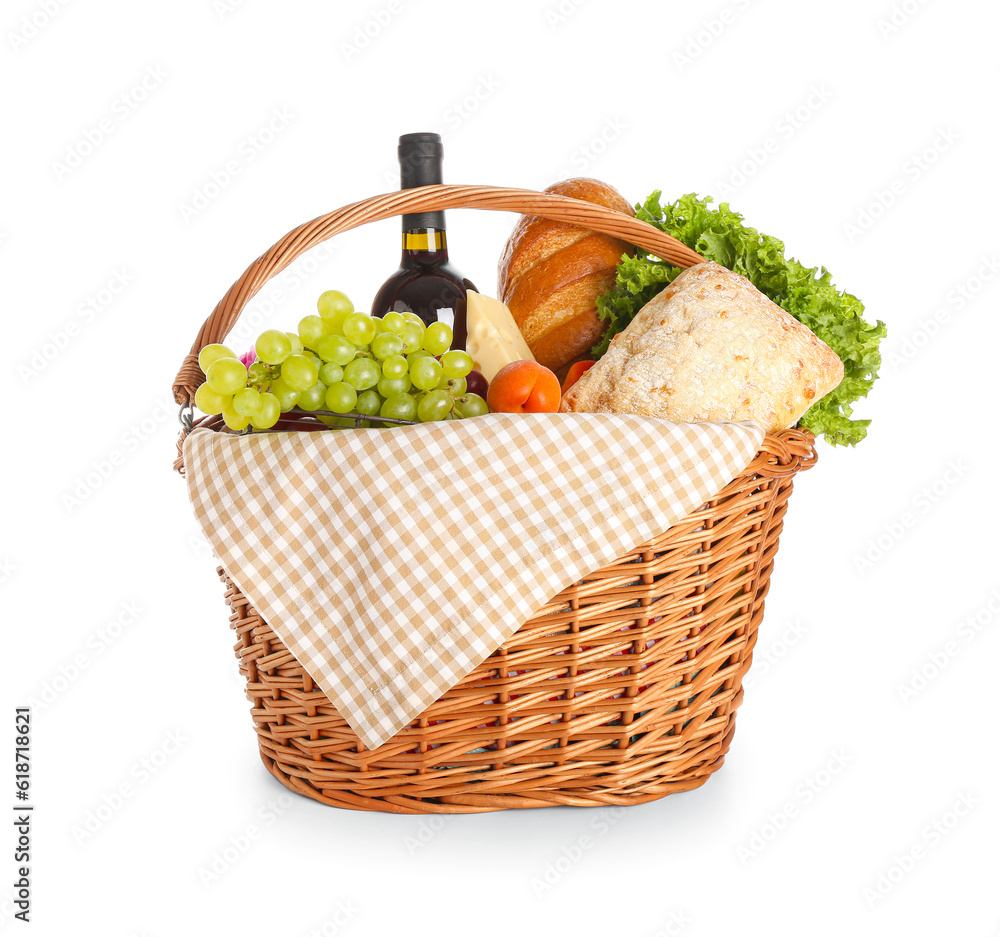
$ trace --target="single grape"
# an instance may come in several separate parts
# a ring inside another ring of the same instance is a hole
[[[381,376],[381,369],[371,358],[357,358],[349,363],[344,369],[344,382],[361,391],[374,387],[378,382]]]
[[[451,396],[447,391],[439,390],[432,390],[421,397],[417,405],[417,416],[420,422],[432,422],[444,420],[452,408],[453,402]]]
[[[384,332],[375,336],[371,342],[371,350],[376,359],[383,360],[393,356],[398,356],[402,353],[403,344],[400,337],[390,332]]]
[[[198,388],[195,395],[195,404],[201,411],[207,415],[221,414],[226,407],[231,404],[232,398],[228,395],[219,394],[210,388],[207,383],[203,383]]]
[[[303,351],[303,344],[298,334],[290,331],[285,333],[289,340],[291,345],[291,354],[301,354]]]
[[[301,391],[306,390],[318,380],[318,369],[315,359],[302,355],[291,355],[282,362],[281,369],[281,377],[293,389]]]
[[[439,321],[427,326],[422,339],[422,348],[435,356],[440,355],[447,351],[451,346],[453,335],[452,329],[447,323]]]
[[[215,343],[208,345],[201,349],[198,356],[198,363],[201,370],[207,374],[208,368],[217,360],[221,358],[232,358],[236,359],[237,357],[228,347],[222,344]]]
[[[317,344],[316,349],[323,360],[343,367],[354,359],[357,352],[356,346],[342,336],[329,336],[324,338]]]
[[[406,321],[403,316],[396,312],[388,312],[382,318],[382,323],[384,331],[399,335],[402,331]]]
[[[420,349],[405,355],[409,367],[412,367],[413,362],[420,358],[434,357],[430,353]]]
[[[342,332],[343,316],[336,316],[329,318],[323,318],[324,328],[324,337],[343,337]]]
[[[442,378],[443,370],[442,364],[432,357],[419,358],[410,365],[410,378],[414,386],[421,390],[429,390],[435,387]]]
[[[258,359],[268,364],[276,365],[282,363],[292,352],[291,342],[285,332],[274,329],[269,329],[262,333],[258,338],[255,344]]]
[[[479,416],[489,413],[489,409],[485,400],[477,394],[471,393],[467,393],[456,400],[456,407],[462,417],[467,418]]]
[[[387,418],[405,420],[415,420],[417,409],[416,401],[408,394],[397,394],[387,398],[380,408],[380,415]]]
[[[240,390],[235,393],[233,399],[233,408],[235,412],[243,416],[251,417],[259,411],[261,404],[261,395],[259,391],[253,388],[246,387]]]
[[[303,410],[310,412],[324,408],[325,396],[327,385],[320,381],[318,381],[309,388],[300,392],[297,406]]]
[[[401,355],[393,355],[384,359],[382,363],[382,372],[385,378],[395,379],[403,377],[408,374],[409,364],[406,358]]]
[[[485,399],[489,386],[483,374],[477,370],[474,370],[469,372],[466,378],[467,382],[467,392],[475,394]]]
[[[473,360],[467,352],[456,349],[445,352],[441,358],[441,363],[446,377],[462,378],[469,374],[473,368]]]
[[[326,385],[339,382],[343,380],[343,368],[339,365],[333,362],[329,362],[322,365],[319,372],[319,378],[322,383]]]
[[[398,378],[389,378],[383,377],[378,382],[377,388],[380,395],[386,398],[399,394],[407,393],[411,388],[411,382],[408,376]]]
[[[317,306],[320,316],[326,319],[334,318],[339,315],[342,319],[354,312],[354,306],[351,300],[342,292],[338,290],[328,290],[321,294],[317,302]]]
[[[371,342],[376,333],[376,326],[371,317],[362,313],[355,312],[349,315],[344,321],[342,328],[343,334],[346,339],[357,346],[364,346]]]
[[[274,426],[280,417],[281,411],[279,403],[277,399],[273,394],[267,393],[261,395],[261,401],[260,408],[256,414],[251,417],[251,423],[255,429],[265,430]]]
[[[257,361],[248,367],[248,378],[251,383],[261,385],[267,383],[270,379],[271,372],[269,366],[261,361]]]
[[[434,389],[446,390],[454,397],[461,396],[467,392],[467,382],[465,378],[452,378],[442,377]]]
[[[356,421],[350,418],[340,417],[320,416],[320,420],[328,426],[332,428],[352,428],[356,426]]]
[[[406,311],[401,314],[404,320],[419,325],[423,331],[425,327],[424,320],[420,318],[420,316],[411,311]]]
[[[270,390],[270,394],[274,396],[279,404],[280,412],[286,412],[294,408],[298,402],[300,395],[300,391],[292,388],[282,379],[278,378],[271,383]]]
[[[338,382],[330,385],[327,389],[325,397],[326,409],[336,413],[346,413],[351,412],[357,402],[357,392],[354,387],[344,382]]]
[[[355,407],[355,412],[371,415],[378,414],[383,401],[381,396],[375,390],[367,390],[358,395]]]
[[[301,342],[304,346],[313,347],[326,336],[326,331],[323,319],[317,315],[309,315],[300,320],[298,327],[298,332]]]
[[[226,425],[231,429],[241,431],[245,429],[249,425],[250,417],[240,414],[232,407],[227,405],[222,414]]]
[[[232,394],[246,386],[247,378],[247,369],[238,359],[234,358],[223,357],[216,360],[210,365],[206,374],[206,381],[211,389],[220,394]]]
[[[409,354],[420,349],[424,332],[423,323],[418,321],[417,323],[409,321],[405,324],[401,334],[404,353]]]

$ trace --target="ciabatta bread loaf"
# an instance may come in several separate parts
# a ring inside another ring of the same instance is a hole
[[[839,384],[845,372],[840,358],[810,330],[757,290],[747,279],[713,262],[689,267],[640,310],[626,329],[614,337],[606,354],[569,389],[561,404],[561,411],[633,413],[681,421],[756,420],[770,433],[794,425],[807,409]]]
[[[498,276],[498,296],[509,308],[536,360],[559,374],[573,362],[587,355],[603,334],[606,324],[599,319],[596,310],[596,299],[613,286],[618,262],[632,247],[626,242],[581,227],[523,215],[508,240],[500,262]],[[552,185],[544,192],[586,200],[633,216],[634,210],[613,187],[594,179],[575,178]]]

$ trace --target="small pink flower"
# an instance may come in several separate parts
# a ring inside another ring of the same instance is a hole
[[[257,361],[257,355],[254,347],[252,345],[251,349],[240,356],[239,360],[248,368]]]

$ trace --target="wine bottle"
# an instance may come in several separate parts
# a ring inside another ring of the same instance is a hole
[[[443,211],[429,211],[402,216],[402,255],[399,269],[388,278],[379,290],[372,304],[372,315],[381,316],[390,311],[415,313],[428,325],[436,321],[444,321],[454,330],[453,348],[465,349],[467,335],[466,310],[466,290],[477,288],[450,265]],[[401,188],[407,189],[442,183],[443,146],[438,133],[412,133],[400,136],[398,148]]]

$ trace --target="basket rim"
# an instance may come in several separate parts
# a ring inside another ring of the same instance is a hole
[[[772,478],[786,478],[811,468],[816,464],[818,456],[815,444],[815,435],[804,427],[793,427],[773,433],[766,433],[757,454],[738,477],[757,475]],[[187,437],[196,429],[206,429],[216,432],[233,433],[225,425],[220,415],[202,417],[182,426],[177,442],[177,455],[173,469],[183,476],[185,472],[183,449]],[[268,429],[265,433],[274,433]]]

